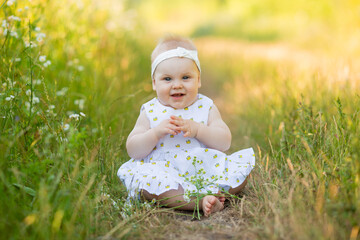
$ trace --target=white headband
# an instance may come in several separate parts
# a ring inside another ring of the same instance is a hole
[[[153,62],[151,66],[151,76],[153,79],[153,75],[157,66],[163,61],[167,59],[175,57],[179,57],[181,58],[183,57],[188,58],[194,61],[198,68],[200,73],[201,73],[200,63],[198,58],[197,51],[195,50],[189,50],[181,47],[177,47],[179,48],[169,50],[162,53],[157,56]]]

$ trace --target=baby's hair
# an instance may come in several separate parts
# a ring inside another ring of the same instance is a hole
[[[162,38],[161,38],[151,55],[151,62],[153,62],[157,56],[163,52],[173,49],[175,49],[178,47],[182,47],[189,50],[197,50],[195,45],[190,39],[175,35],[169,34]]]

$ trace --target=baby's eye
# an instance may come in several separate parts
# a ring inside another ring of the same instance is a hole
[[[183,76],[183,79],[189,79],[189,76]]]
[[[163,79],[163,80],[168,81],[172,80],[171,79],[170,77],[166,77],[164,78]]]

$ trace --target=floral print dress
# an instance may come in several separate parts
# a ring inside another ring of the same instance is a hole
[[[167,135],[160,140],[149,155],[142,159],[131,159],[122,165],[118,170],[117,174],[127,189],[130,197],[136,197],[142,188],[152,194],[158,195],[172,189],[178,189],[180,184],[188,195],[195,192],[204,193],[217,193],[221,190],[226,190],[237,187],[243,183],[255,165],[255,156],[252,148],[244,149],[229,155],[217,150],[208,148],[195,138],[183,137],[183,133],[175,135]],[[150,128],[155,127],[164,120],[169,118],[173,115],[203,123],[207,126],[209,112],[214,103],[210,98],[198,93],[198,99],[190,106],[183,109],[175,109],[161,104],[156,97],[142,105],[141,111],[146,111],[146,115],[150,122]]]

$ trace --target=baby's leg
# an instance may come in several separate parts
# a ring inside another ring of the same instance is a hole
[[[145,190],[142,191],[143,196],[148,200],[156,199],[162,205],[166,207],[170,207],[175,208],[181,210],[194,210],[196,206],[195,199],[196,198],[192,198],[190,202],[186,202],[183,197],[184,191],[181,186],[176,190],[171,190],[161,194],[159,196],[149,193]],[[224,202],[219,200],[217,196],[208,195],[200,200],[199,206],[200,210],[203,210],[205,216],[209,216],[212,213],[222,210],[224,207]]]
[[[156,199],[162,206],[174,208],[182,210],[192,210],[196,207],[194,201],[186,202],[183,197],[184,191],[183,189],[180,185],[177,190],[173,189],[163,193],[159,195],[149,194],[146,190],[142,190],[142,195],[148,200]]]
[[[244,182],[240,185],[238,187],[232,188],[229,189],[229,193],[234,195],[239,193],[243,190],[247,183],[247,177]]]

